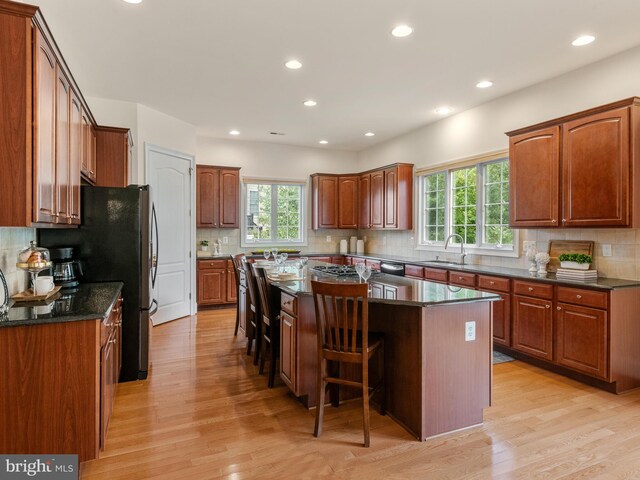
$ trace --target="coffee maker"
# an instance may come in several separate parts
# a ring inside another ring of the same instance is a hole
[[[50,253],[53,266],[52,270],[55,284],[60,286],[64,289],[77,287],[79,285],[78,278],[78,274],[82,275],[82,269],[80,263],[73,258],[73,247],[65,247],[63,248],[51,248]]]

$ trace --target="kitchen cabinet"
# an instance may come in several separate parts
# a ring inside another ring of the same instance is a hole
[[[640,133],[640,98],[634,97],[507,133],[509,137],[511,214],[510,223],[512,227],[631,227],[640,225],[640,193],[635,175],[640,167],[640,150],[636,147]]]
[[[120,375],[122,344],[121,346],[122,314],[122,298],[119,297],[115,305],[101,327],[103,332],[102,337],[107,339],[103,342],[101,349],[101,390],[100,413],[101,417],[100,426],[100,448],[104,449],[110,419],[112,415],[117,383]]]
[[[79,225],[80,223],[81,167],[83,159],[83,121],[82,106],[77,94],[71,89],[70,109],[69,144],[69,208],[70,216],[69,223]]]
[[[95,164],[96,148],[96,133],[85,109],[82,109],[82,154],[81,175],[89,184],[95,184],[96,178],[95,172],[96,168]]]
[[[338,228],[358,229],[359,219],[359,176],[355,175],[353,176],[342,176],[338,177]]]
[[[281,325],[280,332],[280,353],[281,377],[287,386],[294,392],[297,388],[295,371],[296,367],[295,357],[296,347],[295,343],[296,335],[296,318],[285,311],[281,311],[280,318]]]
[[[60,223],[64,224],[69,223],[70,216],[69,203],[70,155],[69,157],[70,109],[70,102],[71,94],[69,81],[59,65],[57,65],[56,72],[57,77],[56,84],[56,141],[55,158],[56,172],[55,176],[56,206],[55,223]]]
[[[330,228],[335,229],[339,227],[338,216],[338,177],[333,175],[326,175],[316,174],[312,176],[312,227],[314,230],[324,228]]]
[[[499,294],[501,298],[499,301],[492,302],[493,336],[494,343],[507,346],[511,346],[511,309],[510,280],[506,278],[483,275],[478,275],[477,288],[483,291]]]
[[[449,283],[455,285],[473,289],[476,285],[476,281],[477,277],[475,274],[464,272],[455,271],[451,271],[449,274]]]
[[[198,275],[198,305],[210,305],[223,304],[227,303],[227,271],[226,260],[198,260],[197,277]]]
[[[240,228],[240,185],[239,168],[197,165],[196,170],[197,209],[196,220],[197,228]]]
[[[329,228],[366,228],[408,230],[412,229],[413,181],[413,164],[395,164],[389,166],[363,173],[350,175],[318,174],[311,175],[312,193],[312,229]]]
[[[552,302],[549,300],[519,295],[514,295],[513,306],[512,347],[517,350],[532,356],[548,360],[553,360],[553,333]]]
[[[125,187],[130,184],[129,171],[130,172],[133,143],[130,130],[126,128],[99,126],[95,128],[96,138],[96,152],[95,163],[96,173],[95,177],[97,186],[108,187]]]
[[[232,260],[227,260],[227,266],[226,264],[227,272],[227,278],[226,282],[227,286],[226,299],[228,303],[236,303],[238,296],[235,274],[235,269],[234,271]]]
[[[419,279],[423,279],[424,277],[424,269],[425,268],[412,265],[405,265],[405,276],[411,278]]]
[[[436,268],[424,267],[424,274],[425,280],[441,283],[448,283],[449,279],[449,273],[447,270]]]

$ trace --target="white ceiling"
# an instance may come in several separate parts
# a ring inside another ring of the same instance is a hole
[[[325,148],[358,150],[441,118],[433,110],[444,103],[460,111],[587,64],[640,44],[640,0],[177,0],[145,0],[139,5],[129,5],[120,0],[31,0],[39,4],[68,63],[84,94],[141,103],[195,125],[200,135],[227,138],[230,129],[242,131],[238,139],[267,141],[317,147],[321,138],[331,142]],[[413,36],[394,39],[389,31],[400,22],[413,26]],[[595,43],[578,49],[569,42],[584,32],[597,36]],[[294,72],[282,65],[291,57],[303,61],[303,68]],[[483,78],[495,81],[494,87],[482,91],[474,85]],[[311,97],[319,103],[315,108],[304,107],[301,102]],[[270,131],[285,132],[283,137],[270,136]],[[364,138],[366,131],[376,131],[376,137]]]

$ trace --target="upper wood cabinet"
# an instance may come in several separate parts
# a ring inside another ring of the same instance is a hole
[[[0,181],[0,204],[11,206],[0,210],[0,226],[22,227],[78,224],[80,220],[80,176],[83,136],[77,123],[82,122],[81,111],[86,111],[86,121],[91,124],[95,122],[38,8],[26,4],[0,0],[0,63],[1,67],[0,96],[2,104],[0,111],[0,123],[3,127],[0,143],[0,171],[5,172]]]
[[[126,128],[111,127],[105,126],[98,126],[95,130],[96,135],[95,176],[97,186],[110,187],[126,187],[130,182],[129,174],[133,143],[130,130]]]
[[[95,128],[93,126],[86,111],[83,108],[82,113],[82,154],[81,173],[82,175],[88,183],[94,184],[96,180],[96,145],[97,141]]]
[[[240,216],[240,210],[239,206],[240,198],[239,168],[229,167],[221,167],[198,165],[196,169],[196,195],[197,201],[196,224],[197,228],[239,228]]]
[[[397,164],[355,175],[311,174],[312,192],[312,229],[327,228],[380,228],[405,230],[412,228],[413,178],[413,164]]]
[[[510,159],[511,227],[597,227],[640,226],[640,191],[636,191],[640,186],[640,98],[634,97],[508,133],[510,137]]]

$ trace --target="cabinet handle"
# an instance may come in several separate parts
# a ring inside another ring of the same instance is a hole
[[[578,294],[576,296],[577,299],[581,299],[582,297],[582,295]]]
[[[110,342],[107,343],[114,344],[116,343],[116,338],[114,338],[108,341]]]
[[[562,219],[562,222],[565,223],[566,223],[566,219]]]
[[[489,285],[493,285],[496,283],[493,281],[488,282],[491,284]]]
[[[91,170],[88,172],[92,175],[96,174],[95,173],[93,170]]]
[[[551,308],[550,305],[547,304],[547,305],[544,306],[548,309]]]
[[[558,220],[554,219],[553,218],[552,223],[556,223],[557,221]]]
[[[530,292],[534,290],[534,288],[533,287],[529,287],[528,290]]]

